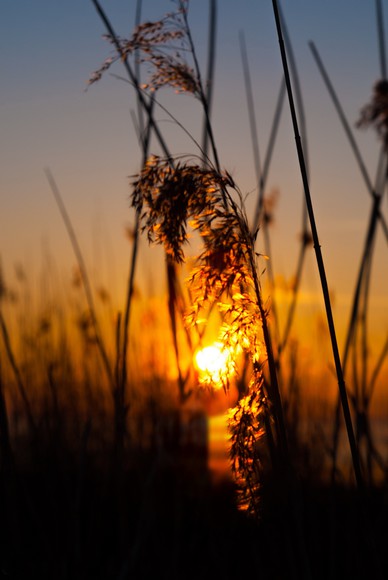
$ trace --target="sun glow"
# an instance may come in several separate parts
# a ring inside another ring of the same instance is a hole
[[[235,372],[235,369],[231,350],[223,347],[223,345],[219,343],[214,343],[216,344],[204,348],[197,351],[195,355],[195,364],[198,370],[199,378],[200,383],[210,385],[217,389],[222,387]]]

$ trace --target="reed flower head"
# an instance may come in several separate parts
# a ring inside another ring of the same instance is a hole
[[[230,455],[232,468],[236,481],[238,493],[238,505],[240,510],[245,511],[250,515],[258,517],[260,512],[263,464],[261,459],[260,444],[265,435],[264,422],[264,415],[269,416],[268,402],[264,392],[262,373],[258,365],[254,365],[254,373],[249,388],[248,395],[241,399],[234,408],[228,412],[228,425],[230,436]]]
[[[231,176],[226,172],[220,172],[211,167],[204,167],[181,158],[172,167],[169,161],[154,156],[149,159],[133,182],[132,204],[139,213],[143,231],[147,231],[149,241],[164,245],[166,253],[177,262],[184,262],[184,246],[188,239],[188,227],[199,234],[204,248],[197,257],[188,282],[193,300],[191,307],[185,319],[189,325],[195,325],[200,314],[216,302],[223,320],[220,335],[221,344],[235,352],[242,351],[249,352],[252,358],[258,359],[260,351],[257,328],[260,323],[260,313],[254,297],[255,293],[252,275],[252,263],[250,259],[253,247],[253,240],[247,225],[247,219],[242,209],[233,199],[231,192],[242,197]]]
[[[169,161],[162,159],[157,156],[153,156],[148,159],[141,172],[136,178],[133,183],[132,205],[140,212],[143,225],[142,231],[147,230],[149,241],[163,244],[167,253],[177,262],[184,262],[184,255],[182,247],[187,241],[187,228],[188,220],[192,218],[191,226],[199,230],[204,237],[209,230],[210,224],[214,219],[215,208],[220,201],[223,188],[228,184],[228,178],[213,169],[203,168],[198,165],[178,162],[172,167]]]
[[[89,85],[99,80],[112,64],[120,59],[124,60],[132,56],[147,67],[148,79],[141,88],[153,91],[164,86],[172,86],[177,93],[189,93],[199,97],[200,91],[200,82],[193,69],[187,61],[186,56],[191,54],[191,50],[187,35],[187,25],[184,16],[187,11],[187,1],[179,0],[177,10],[167,14],[159,20],[154,22],[149,21],[142,23],[135,28],[131,37],[127,39],[109,35],[104,35],[105,39],[112,44],[115,50],[115,54],[107,58],[101,66],[91,76],[88,82]]]

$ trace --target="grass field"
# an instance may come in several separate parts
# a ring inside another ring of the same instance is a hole
[[[372,184],[317,49],[312,45],[313,54],[362,173],[370,199],[370,213],[365,216],[365,242],[360,256],[353,255],[360,267],[339,341],[309,187],[303,101],[287,27],[274,1],[285,76],[278,98],[279,110],[289,100],[305,197],[295,272],[290,281],[281,277],[272,254],[277,202],[266,181],[272,153],[270,147],[263,168],[256,159],[257,190],[253,213],[247,211],[246,197],[220,159],[212,122],[217,1],[210,1],[207,72],[201,71],[189,23],[189,1],[175,2],[175,11],[153,22],[139,23],[130,39],[119,38],[98,0],[92,0],[115,53],[91,76],[91,86],[115,66],[121,66],[137,102],[136,124],[141,162],[139,172],[130,178],[130,199],[133,223],[129,233],[128,282],[124,303],[117,306],[110,289],[111,280],[96,284],[55,177],[48,169],[45,175],[65,228],[76,265],[72,279],[62,284],[55,260],[47,260],[38,291],[21,266],[10,283],[0,268],[0,331],[1,573],[4,578],[93,579],[205,578],[322,579],[387,578],[388,529],[388,344],[386,335],[373,333],[371,287],[380,273],[373,267],[377,242],[387,247],[386,196],[388,126],[388,83],[386,79],[381,2],[376,3],[382,70],[369,103],[360,112],[359,125],[376,130],[381,143],[376,183]],[[187,130],[158,100],[161,89],[190,94],[200,105],[201,142],[191,136],[193,152],[184,155],[165,139],[159,110],[180,129]],[[315,255],[324,309],[318,314],[301,305],[301,282],[308,255]],[[241,48],[253,152],[257,150],[248,56],[241,36]],[[149,241],[156,256],[145,262],[144,244]],[[137,272],[151,273],[152,289]],[[278,119],[275,114],[271,133],[275,143]]]

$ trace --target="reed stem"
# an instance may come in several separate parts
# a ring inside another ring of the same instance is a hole
[[[276,0],[273,0],[273,7],[282,61],[284,72],[297,151],[303,185],[315,252],[322,289],[333,354],[342,406],[352,459],[354,473],[357,485],[360,490],[364,488],[364,483],[361,471],[359,454],[355,439],[346,388],[342,370],[336,335],[327,281],[323,258],[320,245],[310,191],[304,155],[298,125],[290,77],[279,12]]]

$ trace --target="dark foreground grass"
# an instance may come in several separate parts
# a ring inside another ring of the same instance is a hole
[[[53,445],[47,440],[24,440],[7,463],[3,461],[1,483],[1,577],[19,579],[33,578],[62,579],[146,579],[157,578],[180,579],[215,578],[232,579],[250,577],[269,579],[302,578],[301,559],[287,500],[274,482],[264,482],[260,521],[256,521],[237,510],[234,486],[229,478],[214,483],[208,468],[206,447],[195,445],[176,446],[173,437],[147,449],[129,445],[119,460],[109,444],[97,446],[88,443],[88,430],[78,445]],[[361,528],[363,520],[357,492],[350,488],[329,486],[306,478],[301,484],[300,512],[312,579],[376,578],[375,566],[378,555],[384,578],[388,576],[388,564],[384,557],[388,539],[388,490],[374,488],[368,495],[370,520],[376,544],[374,555]]]

